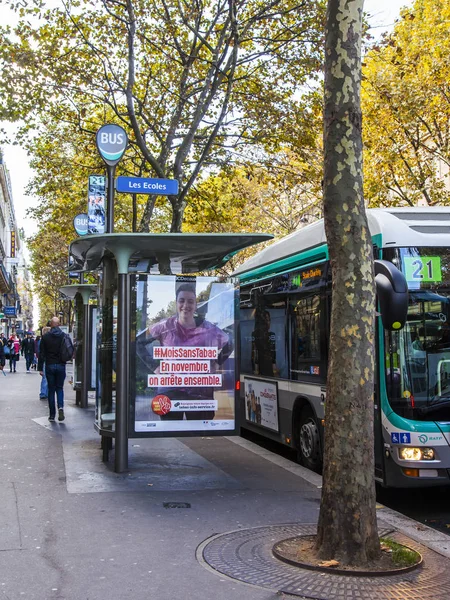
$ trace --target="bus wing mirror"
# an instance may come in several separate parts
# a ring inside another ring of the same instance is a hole
[[[379,260],[374,260],[375,281],[382,322],[385,329],[390,330],[399,330],[403,328],[406,322],[408,307],[408,288],[406,280],[402,272],[389,261]]]

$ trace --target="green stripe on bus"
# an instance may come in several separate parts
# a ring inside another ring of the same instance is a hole
[[[253,269],[238,276],[242,282],[248,282],[257,279],[262,279],[274,275],[278,275],[293,270],[294,268],[316,264],[328,260],[328,248],[326,244],[321,246],[298,254],[292,255],[288,257],[262,266],[258,268]]]
[[[239,275],[240,282],[246,282],[257,281],[264,278],[285,273],[297,268],[304,266],[313,265],[328,260],[329,256],[327,243],[322,245],[305,251],[298,254],[293,254],[288,257],[261,266],[250,270]],[[372,237],[372,243],[380,249],[382,245],[382,234],[377,234]]]

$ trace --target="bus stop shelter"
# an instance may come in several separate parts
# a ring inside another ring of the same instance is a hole
[[[77,403],[82,408],[86,408],[88,404],[89,378],[90,370],[92,366],[91,361],[91,354],[89,350],[89,345],[90,333],[92,325],[90,317],[89,306],[89,301],[96,291],[96,286],[91,284],[75,284],[71,285],[61,286],[60,291],[64,297],[74,301],[78,295],[81,299],[83,304],[83,323],[82,340],[83,347],[81,369],[81,389],[76,389],[77,397]]]
[[[197,274],[206,271],[212,271],[224,266],[235,254],[247,247],[272,239],[273,235],[248,233],[206,234],[163,234],[110,233],[99,235],[88,235],[70,243],[70,272],[84,272],[101,270],[102,344],[105,368],[102,373],[101,388],[102,399],[112,405],[113,383],[112,373],[113,347],[117,348],[115,369],[115,413],[111,414],[110,422],[99,422],[98,430],[101,436],[105,456],[113,438],[115,439],[115,472],[124,472],[128,467],[128,436],[129,390],[131,279],[131,275],[154,273],[177,275]],[[117,340],[113,340],[113,321],[118,319],[114,326],[117,332]],[[114,317],[113,305],[116,301],[118,317]],[[88,299],[87,290],[76,292],[84,294]]]

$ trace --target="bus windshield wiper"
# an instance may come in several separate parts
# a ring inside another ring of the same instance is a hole
[[[437,411],[443,408],[450,406],[450,399],[440,399],[433,401],[433,403],[427,406],[422,406],[418,408],[418,412],[421,414],[428,414],[432,412]]]

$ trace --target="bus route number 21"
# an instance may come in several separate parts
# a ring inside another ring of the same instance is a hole
[[[438,282],[442,281],[441,264],[441,260],[439,256],[429,257],[403,257],[405,277],[406,277],[407,281],[424,282]]]

